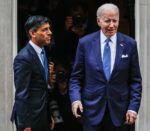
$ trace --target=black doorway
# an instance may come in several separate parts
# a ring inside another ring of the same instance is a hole
[[[18,6],[17,10],[18,14],[18,21],[17,19],[18,25],[18,51],[23,47],[24,47],[28,40],[24,28],[24,24],[28,16],[36,14],[37,15],[43,15],[49,17],[51,20],[52,18],[52,23],[56,23],[53,25],[55,25],[54,30],[61,31],[63,27],[65,17],[67,14],[68,9],[72,1],[77,1],[75,0],[31,0],[25,0],[27,1],[22,0],[18,0]],[[135,18],[134,14],[135,14],[134,10],[135,0],[91,0],[79,0],[86,2],[88,6],[89,14],[90,19],[91,19],[96,22],[96,11],[99,6],[104,3],[110,2],[115,4],[118,5],[118,6],[120,10],[120,20],[119,31],[129,35],[134,38],[135,36]]]

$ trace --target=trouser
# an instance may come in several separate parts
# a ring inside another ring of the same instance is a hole
[[[50,126],[50,122],[48,117],[51,117],[48,115],[47,108],[46,106],[45,108],[41,114],[39,120],[35,123],[37,124],[33,126],[35,127],[31,127],[31,131],[51,131]],[[17,115],[15,119],[16,129],[18,131],[24,131],[24,128],[18,126],[17,117]],[[33,121],[31,122],[33,123],[37,120]]]
[[[104,116],[104,117],[102,121],[99,125],[91,125],[88,123],[84,122],[83,125],[83,131],[134,131],[133,127],[135,126],[133,124],[132,126],[126,125],[126,124],[119,127],[114,126],[113,122],[112,122],[108,108],[107,106]]]

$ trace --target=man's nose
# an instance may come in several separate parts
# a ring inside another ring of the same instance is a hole
[[[48,29],[48,32],[47,33],[51,35],[53,34],[51,30],[52,29]]]
[[[112,21],[110,21],[110,25],[108,26],[112,27],[116,24]]]

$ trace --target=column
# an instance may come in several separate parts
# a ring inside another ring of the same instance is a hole
[[[143,79],[143,87],[142,100],[141,107],[139,113],[138,119],[136,125],[136,131],[146,131],[150,130],[150,59],[149,61],[150,53],[150,16],[149,18],[150,10],[150,1],[148,0],[136,0],[135,3],[135,19],[136,27],[135,25],[136,39],[138,43],[140,61],[141,71]]]
[[[12,71],[13,65],[13,59],[16,53],[16,47],[17,43],[16,42],[17,38],[16,27],[17,23],[15,22],[17,21],[16,12],[17,7],[16,0],[0,0],[0,47],[0,71],[0,131],[14,131],[13,125],[10,121],[10,117],[12,108],[13,100],[14,87],[13,80],[13,69]]]

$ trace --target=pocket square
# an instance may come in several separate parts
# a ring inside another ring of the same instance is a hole
[[[128,54],[124,55],[122,55],[121,58],[127,58],[128,56]]]

